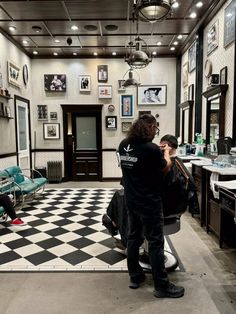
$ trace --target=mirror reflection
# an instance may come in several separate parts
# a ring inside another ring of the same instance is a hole
[[[219,97],[218,97],[211,100],[210,109],[210,149],[209,149],[211,153],[215,153],[216,151],[216,143],[219,138],[219,117],[220,101]]]

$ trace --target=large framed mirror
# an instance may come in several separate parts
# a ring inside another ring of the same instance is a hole
[[[193,105],[194,101],[188,100],[178,105],[181,110],[181,144],[192,143],[192,139],[193,121]]]
[[[206,90],[203,94],[207,101],[206,112],[206,141],[207,149],[208,153],[212,154],[216,154],[217,142],[219,138],[223,138],[225,135],[225,102],[226,92],[228,88],[228,85],[218,85],[210,87],[207,91]]]

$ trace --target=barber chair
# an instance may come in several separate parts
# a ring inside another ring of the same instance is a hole
[[[230,152],[230,150],[232,146],[232,138],[230,137],[222,137],[224,138],[219,138],[217,141],[216,146],[217,144],[217,151],[218,155],[223,154],[229,154]]]
[[[3,207],[0,207],[0,223],[3,223],[7,221],[8,216]]]

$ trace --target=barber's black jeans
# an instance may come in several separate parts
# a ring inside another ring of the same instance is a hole
[[[129,206],[128,216],[129,228],[128,238],[127,253],[127,261],[128,269],[131,281],[136,282],[138,281],[140,276],[143,272],[142,268],[139,264],[139,248],[143,241],[143,235],[148,242],[150,263],[152,268],[152,272],[154,283],[155,288],[161,287],[165,287],[169,282],[164,262],[164,247],[163,224],[163,217],[162,213],[148,215],[136,210],[131,210]]]
[[[12,220],[15,220],[13,219],[17,218],[14,208],[12,204],[11,200],[8,195],[4,194],[0,194],[0,206],[2,206],[5,210],[8,215],[9,215]]]

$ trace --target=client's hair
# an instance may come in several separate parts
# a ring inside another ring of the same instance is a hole
[[[163,141],[167,142],[170,147],[177,149],[178,145],[178,142],[176,137],[172,135],[168,134],[166,135],[165,135],[161,138],[160,142],[165,142]]]
[[[153,137],[150,133],[150,125],[154,125],[156,124],[156,120],[155,117],[150,114],[143,114],[145,115],[141,115],[132,125],[129,130],[127,137],[130,140],[128,141],[139,142],[147,142],[152,141]]]

